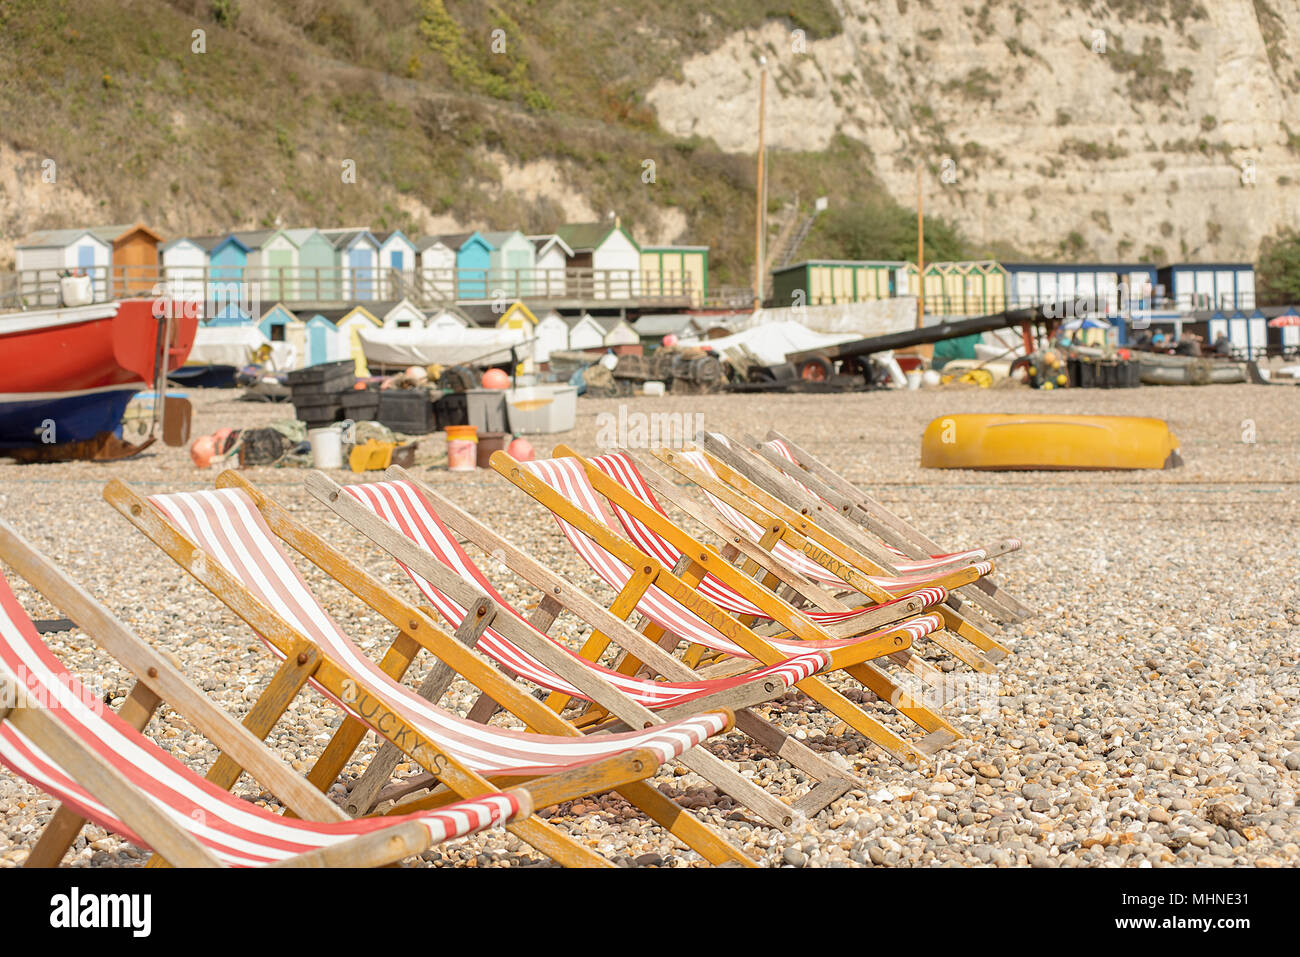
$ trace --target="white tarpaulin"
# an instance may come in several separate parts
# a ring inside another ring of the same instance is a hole
[[[271,342],[255,325],[201,325],[196,332],[194,345],[185,364],[192,366],[229,366],[237,369],[258,361],[257,351],[264,346],[270,346],[270,359],[260,364],[273,371],[291,369],[295,367],[297,356],[293,346],[285,342]]]
[[[776,365],[786,361],[785,357],[789,353],[825,347],[862,338],[857,333],[823,333],[814,331],[797,322],[789,321],[779,321],[760,324],[729,336],[708,340],[700,345],[707,346],[720,355],[726,356],[729,349],[744,346],[764,365]]]
[[[427,366],[433,364],[448,366],[460,364],[493,365],[510,361],[510,345],[517,345],[529,337],[525,330],[509,328],[470,328],[408,329],[359,329],[359,336],[367,362],[391,366]],[[531,358],[535,342],[531,341],[516,350],[520,363]]]
[[[749,315],[734,315],[725,317],[726,323],[735,329],[752,328],[770,324],[793,322],[819,333],[851,334],[850,339],[866,338],[914,329],[917,310],[916,296],[887,299],[830,305],[813,305],[766,309],[761,309]]]

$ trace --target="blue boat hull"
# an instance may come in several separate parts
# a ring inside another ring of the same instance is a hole
[[[127,405],[138,391],[138,387],[94,391],[57,397],[45,397],[34,399],[0,399],[0,449],[28,448],[45,444],[62,444],[87,440],[103,432],[117,432]]]

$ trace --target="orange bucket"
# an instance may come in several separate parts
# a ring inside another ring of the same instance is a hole
[[[473,426],[454,425],[446,427],[448,466],[449,471],[474,471],[477,466],[477,429]]]

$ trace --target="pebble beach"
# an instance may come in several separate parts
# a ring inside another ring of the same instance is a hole
[[[966,547],[1018,536],[1023,550],[997,559],[995,578],[1035,612],[998,635],[1013,651],[986,680],[960,682],[940,712],[966,735],[918,767],[903,766],[797,692],[759,709],[818,751],[837,752],[866,784],[784,832],[771,828],[682,766],[662,766],[652,782],[767,867],[992,866],[1092,867],[1293,866],[1300,864],[1300,577],[1300,436],[1297,387],[1222,385],[1113,390],[946,389],[825,395],[721,395],[579,400],[577,428],[561,435],[530,437],[540,456],[560,442],[596,454],[602,414],[667,412],[702,417],[703,428],[735,435],[778,429],[946,546]],[[218,471],[195,469],[186,450],[158,445],[132,461],[20,465],[0,458],[0,515],[87,588],[143,639],[170,654],[214,701],[242,718],[277,665],[248,627],[102,500],[102,487],[116,477],[146,493],[211,488]],[[937,416],[962,412],[1043,412],[1147,415],[1165,419],[1180,441],[1185,468],[1144,472],[988,472],[923,470],[918,465],[921,432]],[[608,603],[612,596],[566,544],[549,513],[492,471],[448,473],[442,434],[422,437],[416,473],[538,559]],[[547,808],[543,816],[620,866],[702,867],[701,859],[614,795]],[[399,566],[306,493],[301,469],[258,467],[244,474],[410,602],[419,597]],[[0,867],[20,866],[57,807],[53,801],[8,772],[0,772]],[[338,708],[306,689],[267,740],[273,751],[305,774],[341,720]],[[424,852],[424,866],[552,866],[528,846],[499,829]],[[52,651],[117,708],[133,680],[84,633],[75,630],[47,636]],[[792,803],[809,787],[804,774],[735,732],[710,747],[770,792]],[[236,390],[192,390],[194,436],[293,416],[291,406],[241,401]],[[377,659],[394,636],[389,624],[301,560],[308,581],[343,628]],[[217,751],[166,706],[145,733],[202,774]],[[64,861],[75,866],[141,866],[148,855],[119,838],[89,826]],[[523,610],[536,605],[539,595],[493,560],[471,551],[504,594]],[[854,682],[828,678],[889,727],[916,736]],[[62,616],[21,579],[10,580],[34,619]],[[475,690],[459,679],[441,703],[463,714],[476,699]],[[550,634],[577,647],[587,628],[565,612]],[[368,734],[342,779],[359,777],[377,748]],[[976,675],[935,648],[925,655],[953,676]],[[245,777],[236,793],[275,806],[275,799]],[[406,679],[417,686],[431,663],[426,654]],[[366,480],[339,470],[338,482]]]

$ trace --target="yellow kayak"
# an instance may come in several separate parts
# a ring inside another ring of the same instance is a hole
[[[1105,470],[1174,468],[1182,465],[1178,441],[1163,420],[1143,417],[1029,414],[957,414],[934,419],[923,432],[921,467],[932,468],[1008,470]]]

